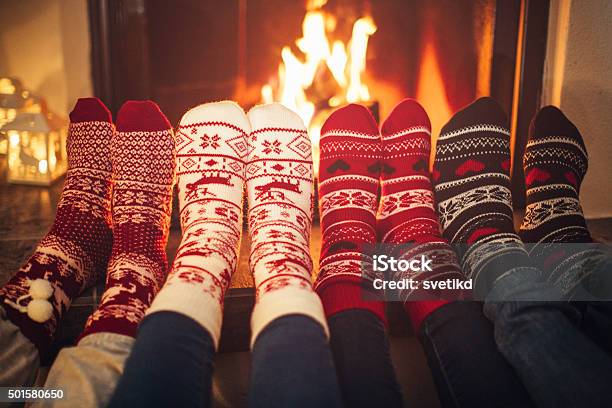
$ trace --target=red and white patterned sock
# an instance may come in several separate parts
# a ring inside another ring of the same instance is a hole
[[[334,112],[325,122],[321,132],[319,178],[319,204],[322,235],[322,245],[320,261],[320,272],[314,287],[321,298],[328,317],[345,310],[354,309],[368,310],[386,323],[383,301],[367,301],[362,298],[362,258],[366,247],[377,242],[376,221],[377,195],[380,175],[381,143],[378,128],[374,118],[368,109],[360,105],[350,104]]]
[[[256,303],[251,320],[253,345],[259,333],[271,322],[284,315],[299,314],[308,316],[320,323],[326,332],[328,331],[321,301],[311,287],[312,262],[309,249],[313,206],[313,184],[311,143],[303,123],[298,115],[278,103],[253,107],[248,114],[251,125],[251,132],[248,140],[249,150],[246,172],[249,210],[248,219],[251,236],[250,268],[254,276],[256,289]]]
[[[150,101],[128,101],[121,108],[117,117],[117,129],[111,143],[112,174],[114,183],[112,205],[113,245],[106,278],[106,288],[98,308],[87,321],[82,337],[99,332],[110,332],[134,337],[139,323],[165,278],[167,271],[167,259],[165,249],[169,231],[174,176],[175,148],[172,127],[157,105]]]
[[[110,206],[111,184],[110,142],[114,129],[110,112],[97,98],[84,98],[78,100],[71,114],[67,142],[68,170],[57,209],[56,218],[49,232],[38,245],[34,253],[17,273],[0,291],[1,302],[10,320],[19,327],[25,336],[42,349],[49,345],[60,319],[71,303],[84,289],[94,284],[104,274],[112,244],[112,234],[110,226]]]
[[[188,316],[202,325],[210,333],[217,346],[220,336],[224,296],[236,267],[242,230],[242,215],[245,178],[245,162],[247,155],[247,137],[250,132],[250,124],[242,108],[232,102],[220,102],[201,105],[188,111],[181,120],[176,136],[178,189],[180,208],[180,218],[183,237],[167,280],[146,314],[161,311],[174,311]]]
[[[429,176],[429,161],[431,146],[431,125],[427,113],[415,100],[407,99],[397,105],[381,126],[382,144],[381,200],[377,217],[380,242],[384,244],[413,244],[400,255],[408,259],[424,255],[433,261],[434,271],[425,273],[400,273],[399,279],[427,280],[448,279],[462,279],[463,277],[454,251],[440,233],[439,221],[435,211],[432,185]],[[400,292],[406,310],[411,317],[414,327],[418,329],[422,321],[432,312],[448,301],[409,301],[411,289]]]

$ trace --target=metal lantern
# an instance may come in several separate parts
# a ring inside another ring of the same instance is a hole
[[[51,113],[45,112],[24,112],[16,115],[13,121],[5,124],[0,128],[0,132],[6,133],[8,140],[8,162],[7,181],[13,183],[43,185],[49,185],[56,179],[65,173],[67,168],[67,162],[65,146],[66,138],[66,129],[65,122]]]

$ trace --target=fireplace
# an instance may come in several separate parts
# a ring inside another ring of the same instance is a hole
[[[95,93],[115,112],[126,99],[154,99],[175,125],[188,108],[205,101],[234,99],[246,109],[260,102],[280,101],[297,111],[308,125],[315,147],[321,124],[334,107],[349,102],[363,103],[373,108],[375,114],[384,117],[397,102],[406,97],[415,97],[424,105],[432,120],[434,141],[440,128],[453,113],[479,96],[490,95],[502,105],[511,120],[514,160],[513,173],[515,206],[522,207],[524,193],[522,167],[519,162],[524,148],[529,120],[539,106],[548,19],[548,1],[516,0],[443,0],[434,2],[414,0],[313,0],[295,1],[273,0],[236,0],[226,1],[180,0],[172,2],[161,0],[89,0],[92,37],[92,61]]]

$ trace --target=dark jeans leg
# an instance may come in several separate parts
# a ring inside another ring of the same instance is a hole
[[[211,406],[211,394],[213,367],[214,347],[212,339],[206,330],[191,318],[175,312],[156,312],[143,320],[133,349],[126,363],[125,369],[109,405],[111,407],[146,407],[155,406],[206,407]]]
[[[424,349],[438,392],[442,407],[518,407],[522,408],[533,406],[526,390],[515,372],[498,350],[494,339],[493,326],[483,313],[481,302],[454,302],[443,306],[435,311],[423,322],[419,334],[419,339]]]
[[[612,259],[610,256],[610,247],[598,245],[594,247],[599,250],[590,253],[593,264],[590,269],[590,275],[582,280],[578,288],[573,290],[579,294],[572,294],[572,299],[579,299],[582,294],[585,300],[590,296],[596,299],[602,299],[595,301],[577,301],[572,303],[581,313],[581,317],[580,328],[587,337],[612,356]],[[597,261],[602,254],[603,251],[603,261]],[[584,273],[584,268],[578,270]]]
[[[277,319],[270,323],[258,336],[253,347],[249,403],[249,407],[342,407],[340,392],[328,343],[323,329],[320,324],[309,317],[298,315],[288,315]]]
[[[355,309],[338,313],[329,318],[330,342],[342,393],[347,407],[402,407],[402,402],[401,390],[396,378],[389,351],[389,344],[383,323],[370,311]]]
[[[578,326],[579,318],[579,311],[569,302],[559,301],[558,293],[556,289],[533,278],[529,270],[516,271],[500,278],[489,295],[494,299],[515,299],[520,295],[527,299],[542,299],[538,301],[485,301],[484,314],[494,323],[496,343],[500,351],[517,372],[535,403],[540,407],[612,407],[612,358],[585,335]]]
[[[598,301],[596,302],[585,302],[583,317],[581,324],[581,328],[588,337],[611,356],[612,356],[612,301]]]

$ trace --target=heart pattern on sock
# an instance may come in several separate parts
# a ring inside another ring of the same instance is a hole
[[[384,303],[380,301],[365,301],[362,296],[362,258],[366,247],[376,243],[376,211],[378,204],[378,195],[380,171],[384,171],[381,160],[381,146],[379,133],[375,120],[367,108],[352,103],[335,111],[322,126],[320,145],[319,200],[320,219],[322,235],[322,246],[320,258],[320,272],[314,285],[321,298],[328,317],[347,309],[360,309],[369,310],[385,322]],[[331,173],[325,170],[335,166],[339,160],[346,164],[341,170]],[[388,167],[385,171],[393,171]]]

